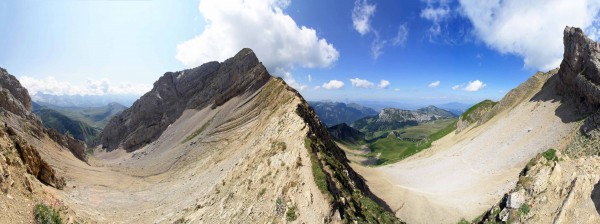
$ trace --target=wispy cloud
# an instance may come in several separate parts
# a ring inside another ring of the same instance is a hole
[[[404,46],[408,38],[409,30],[407,26],[407,24],[401,24],[398,29],[397,34],[391,41],[392,45],[395,46]]]
[[[367,0],[356,0],[354,3],[354,7],[352,13],[352,18],[354,29],[362,35],[364,35],[371,31],[371,19],[374,15],[376,10],[376,5],[367,3]]]
[[[439,80],[434,82],[433,82],[428,85],[428,87],[433,88],[438,87],[439,86],[441,82]]]

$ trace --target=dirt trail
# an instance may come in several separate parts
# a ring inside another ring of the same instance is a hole
[[[575,129],[576,122],[565,123],[556,115],[560,102],[552,100],[527,101],[497,115],[490,121],[478,127],[457,134],[451,134],[434,143],[431,148],[412,157],[395,164],[376,168],[354,167],[366,180],[373,192],[388,203],[400,218],[409,223],[456,223],[462,218],[470,220],[480,215],[488,209],[513,187],[518,180],[518,174],[527,162],[538,153],[560,145],[561,140]],[[551,90],[543,94],[553,94]]]

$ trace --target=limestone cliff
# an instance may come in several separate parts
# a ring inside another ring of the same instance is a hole
[[[185,109],[192,109],[203,108],[210,105],[213,109],[231,98],[245,92],[253,92],[266,83],[270,76],[251,49],[243,49],[238,54],[222,63],[210,62],[195,68],[177,72],[167,72],[154,83],[153,89],[136,101],[132,106],[110,120],[99,138],[99,143],[109,151],[121,147],[129,151],[133,151],[157,139],[167,127],[180,117]]]

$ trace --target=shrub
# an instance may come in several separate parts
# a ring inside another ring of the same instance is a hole
[[[527,203],[523,203],[519,209],[520,214],[525,215],[527,215],[529,213],[530,209]]]
[[[556,155],[556,150],[551,148],[551,149],[548,150],[543,153],[542,152],[543,157],[547,159],[549,161],[554,161],[558,162],[559,158]]]
[[[286,214],[286,220],[289,221],[293,221],[297,219],[298,214],[296,212],[296,206],[291,206],[287,209]]]
[[[53,209],[44,204],[40,203],[35,206],[34,211],[34,215],[37,222],[37,223],[42,224],[61,224],[62,220],[59,213]]]
[[[462,219],[457,223],[460,224],[470,224],[470,222],[469,222],[463,218],[464,219]]]

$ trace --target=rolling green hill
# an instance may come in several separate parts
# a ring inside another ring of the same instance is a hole
[[[118,103],[113,102],[105,106],[99,107],[61,107],[49,104],[41,103],[38,105],[51,109],[60,113],[74,120],[80,121],[85,123],[90,126],[96,128],[103,129],[111,118],[128,108]]]
[[[40,106],[34,103],[32,112],[40,118],[46,128],[52,128],[56,130],[62,134],[69,134],[73,136],[73,138],[83,141],[90,146],[96,138],[100,133],[101,129],[92,127],[85,123],[80,121],[74,120],[52,109],[46,107]]]

